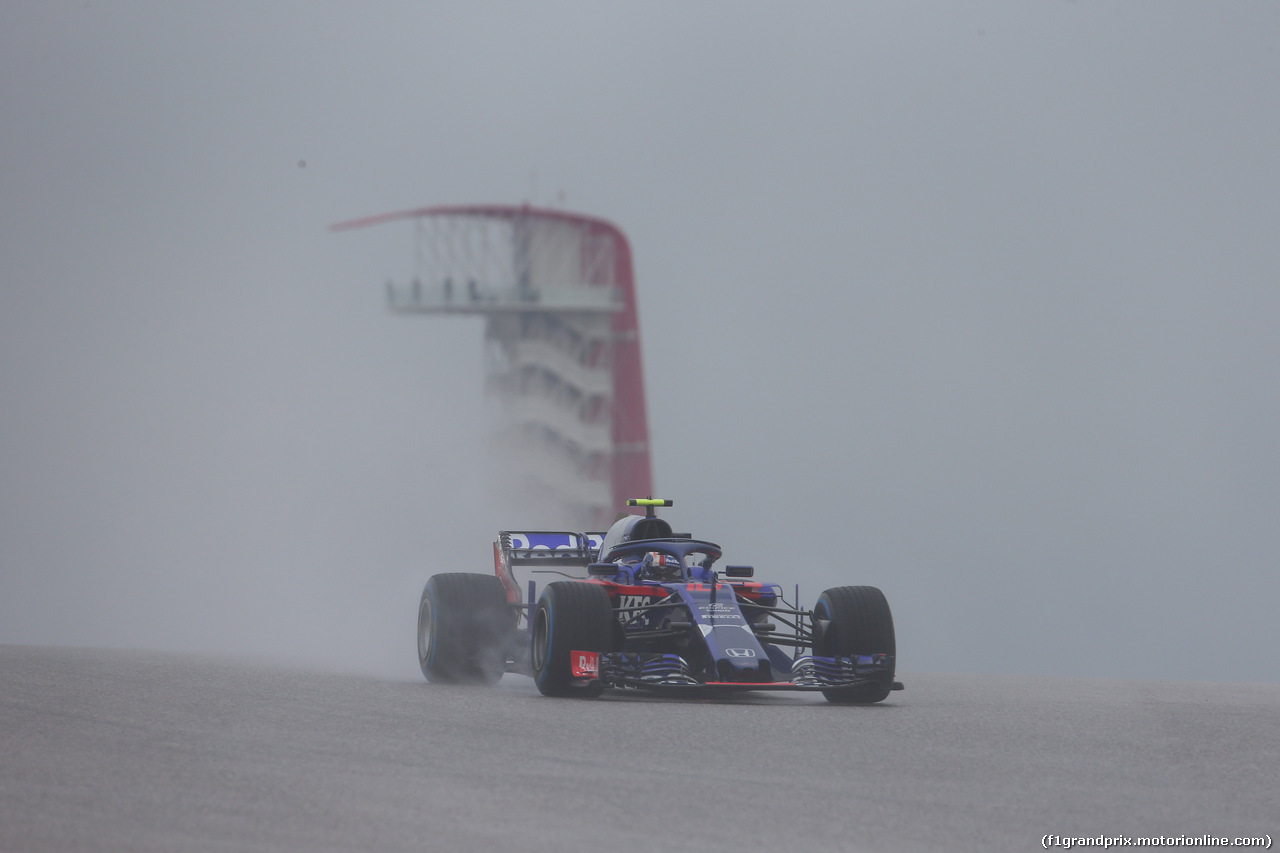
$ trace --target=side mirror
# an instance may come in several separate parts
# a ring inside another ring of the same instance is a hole
[[[749,565],[728,565],[724,567],[724,574],[729,577],[742,578],[749,578],[754,576],[754,567]]]
[[[618,573],[618,566],[613,563],[592,563],[587,565],[588,574],[592,576],[612,576]]]

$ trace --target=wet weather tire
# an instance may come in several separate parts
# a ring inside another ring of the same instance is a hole
[[[813,612],[813,618],[824,624],[814,648],[815,655],[836,657],[878,654],[896,655],[895,633],[890,608],[881,590],[870,586],[846,586],[826,590],[819,598]],[[885,673],[886,678],[881,681],[850,689],[823,691],[829,702],[844,704],[868,704],[883,701],[892,689],[893,673]]]
[[[539,598],[530,625],[530,662],[535,683],[542,694],[550,696],[596,697],[603,691],[601,682],[576,683],[571,671],[570,652],[575,650],[606,652],[614,650],[616,622],[608,593],[599,585],[574,582],[555,582],[547,585]]]
[[[515,621],[515,613],[507,601],[505,589],[497,576],[469,573],[444,573],[431,577],[421,596],[418,624],[418,655],[423,674],[431,683],[458,683],[495,684],[504,673]]]

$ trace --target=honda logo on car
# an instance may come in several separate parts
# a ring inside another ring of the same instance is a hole
[[[756,656],[754,650],[749,648],[729,648],[725,650],[727,655],[730,657],[739,658],[753,658]]]

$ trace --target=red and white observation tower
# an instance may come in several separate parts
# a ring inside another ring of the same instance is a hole
[[[502,475],[500,490],[521,509],[520,524],[544,524],[554,528],[605,529],[628,499],[653,493],[638,321],[630,247],[622,230],[602,219],[532,206],[433,206],[343,222],[332,227],[341,231],[402,220],[414,224],[416,272],[410,282],[388,284],[389,309],[398,314],[484,315],[485,319],[486,391],[495,408],[494,449]]]

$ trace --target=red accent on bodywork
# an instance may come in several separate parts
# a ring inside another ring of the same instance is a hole
[[[731,587],[740,597],[753,600],[762,598],[765,594],[764,585],[758,582],[748,585],[731,584]]]
[[[572,650],[570,656],[572,676],[576,678],[598,678],[599,672],[599,653],[586,651]]]
[[[595,579],[591,579],[586,582],[604,586],[611,597],[616,597],[622,594],[655,597],[666,597],[669,593],[664,589],[659,587],[640,585],[627,585]]]
[[[500,545],[497,541],[493,543],[495,573],[502,582],[505,589],[508,602],[512,604],[518,603],[519,599],[519,594],[518,590],[504,569]]]

